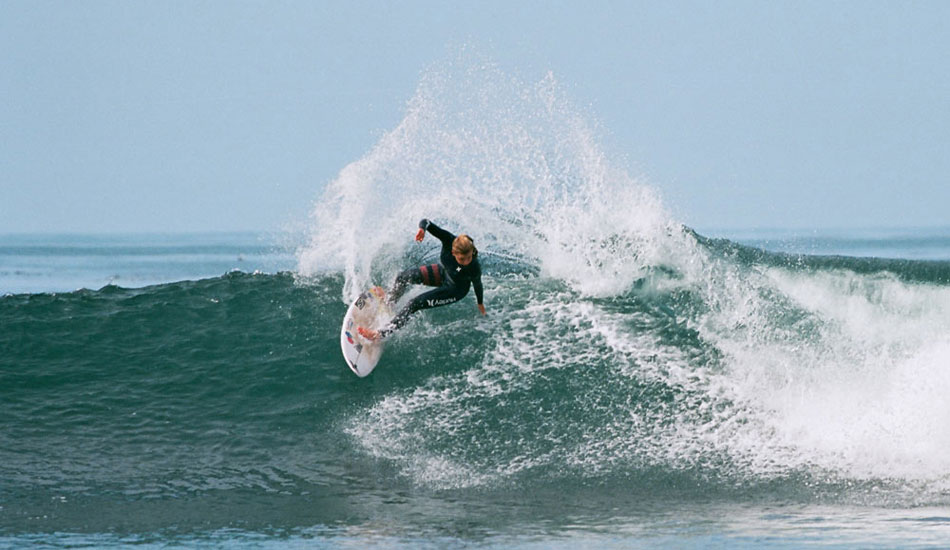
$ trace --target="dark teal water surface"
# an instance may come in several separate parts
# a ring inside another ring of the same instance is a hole
[[[472,300],[421,314],[391,341],[376,372],[360,380],[344,366],[338,343],[344,280],[340,272],[302,278],[291,272],[230,274],[140,287],[5,295],[0,303],[0,546],[286,547],[392,546],[613,547],[931,547],[950,540],[950,462],[936,453],[946,438],[948,408],[932,388],[945,388],[949,334],[937,321],[950,307],[950,262],[776,254],[695,235],[716,285],[712,290],[688,282],[677,266],[655,266],[623,293],[589,296],[530,267],[485,258],[488,317],[479,319]],[[866,348],[880,334],[873,314],[900,320],[881,347]],[[820,308],[810,299],[829,291],[848,298]],[[890,408],[889,415],[852,415],[876,404]],[[936,447],[893,433],[899,426]],[[872,377],[889,380],[887,386],[852,382]]]

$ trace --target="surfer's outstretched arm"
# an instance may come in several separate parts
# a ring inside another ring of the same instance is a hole
[[[444,246],[451,248],[451,247],[456,236],[449,232],[441,228],[429,220],[424,218],[419,223],[419,230],[416,236],[416,241],[422,241],[424,236],[425,231],[427,231],[440,240]]]
[[[475,274],[472,279],[472,285],[475,293],[478,309],[482,315],[487,315],[483,301],[483,289],[481,281],[481,270],[479,265]]]

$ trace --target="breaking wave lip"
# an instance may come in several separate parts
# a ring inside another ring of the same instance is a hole
[[[298,268],[303,277],[331,269],[344,272],[343,301],[371,283],[387,283],[401,266],[433,253],[431,248],[408,245],[417,218],[428,217],[473,235],[479,248],[527,266],[538,278],[499,278],[487,302],[496,320],[483,337],[475,366],[434,376],[418,388],[389,394],[345,424],[345,429],[366,453],[397,463],[408,478],[433,487],[495,485],[534,475],[586,477],[647,469],[708,470],[727,480],[768,480],[809,472],[828,480],[900,480],[939,495],[946,489],[950,463],[939,450],[950,442],[939,427],[950,415],[940,396],[950,391],[950,381],[942,368],[950,357],[950,294],[940,265],[820,259],[771,254],[705,238],[675,222],[652,187],[632,177],[602,150],[596,127],[565,98],[552,74],[532,85],[506,75],[493,64],[480,62],[436,68],[424,76],[403,120],[364,157],[343,169],[315,205],[311,241],[298,251]]]

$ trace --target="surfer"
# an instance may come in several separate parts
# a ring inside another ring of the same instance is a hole
[[[483,290],[481,282],[481,270],[478,258],[478,252],[469,236],[465,234],[456,236],[426,219],[421,219],[415,241],[422,242],[427,231],[440,240],[442,244],[439,262],[405,270],[396,277],[388,298],[391,303],[395,304],[411,284],[438,287],[414,298],[396,314],[388,326],[378,331],[358,326],[358,333],[365,338],[372,340],[384,339],[405,324],[413,313],[421,310],[455,303],[467,295],[470,287],[474,287],[478,308],[482,316],[486,314],[483,298]]]

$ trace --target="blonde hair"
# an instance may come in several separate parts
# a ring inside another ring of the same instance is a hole
[[[466,234],[461,234],[454,239],[452,249],[453,254],[465,255],[474,252],[475,248],[472,239]]]

